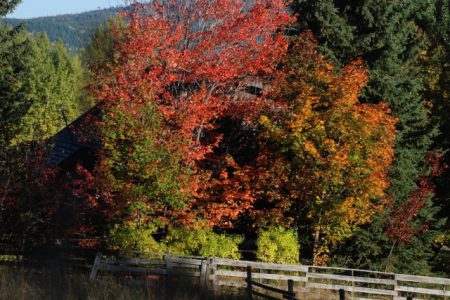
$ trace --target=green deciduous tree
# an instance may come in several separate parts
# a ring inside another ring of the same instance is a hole
[[[179,223],[177,216],[182,215],[187,203],[190,190],[188,181],[190,176],[190,169],[182,165],[182,155],[179,150],[182,140],[172,140],[167,136],[162,117],[155,104],[150,102],[139,105],[135,105],[131,111],[124,109],[127,103],[118,103],[113,107],[106,105],[102,106],[102,117],[100,121],[87,127],[97,130],[97,138],[101,138],[103,147],[93,172],[82,169],[80,173],[84,179],[83,183],[77,188],[76,196],[86,200],[87,205],[97,210],[100,215],[104,214],[109,223],[101,225],[110,229],[111,241],[124,241],[124,250],[130,250],[131,245],[126,241],[134,241],[136,237],[147,234],[149,228],[163,227],[164,223],[175,227]],[[139,242],[135,250],[142,249]],[[116,246],[121,243],[113,242]]]
[[[14,138],[13,142],[17,144],[25,142],[38,141],[42,141],[53,135],[81,114],[84,109],[80,99],[82,86],[81,87],[82,72],[80,62],[77,58],[71,58],[61,42],[52,45],[45,35],[39,35],[32,41],[31,48],[31,55],[29,63],[27,67],[27,74],[23,84],[27,86],[27,90],[22,100],[29,104],[29,109],[20,122],[19,132]]]

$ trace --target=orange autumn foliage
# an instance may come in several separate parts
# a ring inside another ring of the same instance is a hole
[[[290,202],[291,210],[299,225],[311,224],[314,234],[314,263],[326,265],[328,246],[349,237],[357,226],[370,222],[372,214],[384,208],[385,191],[389,184],[387,173],[394,155],[393,149],[396,119],[390,115],[390,111],[385,103],[375,105],[359,103],[359,95],[362,88],[366,85],[368,77],[362,61],[357,60],[344,67],[341,72],[337,72],[317,51],[316,43],[309,34],[305,34],[294,42],[285,66],[272,84],[271,96],[275,103],[266,115],[262,116],[260,122],[266,128],[268,140],[272,142],[275,149],[284,154],[286,165],[289,165],[289,184],[293,189],[286,201]]]

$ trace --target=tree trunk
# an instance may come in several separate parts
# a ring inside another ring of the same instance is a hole
[[[396,242],[397,241],[395,241],[392,246],[386,262],[385,271],[385,272],[389,272],[393,271],[390,269],[392,268],[391,264],[391,260],[394,248],[395,248]]]
[[[317,227],[314,234],[313,254],[313,264],[314,266],[319,265],[319,260],[320,252],[319,254],[320,242],[320,227]]]

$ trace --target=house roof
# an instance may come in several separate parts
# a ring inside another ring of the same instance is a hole
[[[74,121],[68,126],[64,128],[48,140],[48,141],[52,146],[48,156],[48,166],[56,167],[64,161],[68,159],[77,152],[82,149],[100,149],[102,144],[98,141],[90,139],[83,139],[80,135],[82,127],[87,121],[93,117],[97,118],[100,114],[100,108],[94,107]]]

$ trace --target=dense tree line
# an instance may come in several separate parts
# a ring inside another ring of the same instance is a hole
[[[2,142],[9,151],[16,151],[20,145],[39,145],[64,125],[57,116],[62,106],[71,120],[88,106],[79,97],[95,101],[100,113],[88,118],[78,133],[102,142],[93,164],[77,164],[71,169],[45,167],[45,147],[38,148],[20,171],[13,174],[12,167],[20,162],[3,158],[1,171],[16,176],[1,183],[3,239],[30,240],[30,244],[52,243],[52,239],[77,239],[82,245],[112,247],[126,252],[136,250],[146,253],[166,251],[195,255],[212,255],[239,258],[238,247],[256,250],[255,259],[288,263],[299,262],[422,274],[448,273],[444,249],[450,245],[447,217],[450,209],[448,192],[449,164],[448,71],[450,16],[448,1],[411,0],[405,1],[309,1],[255,0],[250,7],[243,1],[221,0],[213,1],[187,0],[181,1],[155,1],[150,5],[135,4],[132,9],[98,27],[83,53],[84,74],[78,60],[69,56],[61,43],[51,44],[44,35],[28,36],[22,28],[2,25],[0,51],[5,52],[0,82],[2,89]],[[12,234],[12,223],[17,218],[21,220],[21,234]],[[89,82],[88,94],[77,85],[82,78]],[[30,200],[40,208],[32,212]],[[42,195],[52,190],[52,198]]]
[[[107,9],[98,10],[77,14],[71,14],[29,19],[4,19],[5,23],[15,27],[21,24],[26,24],[27,30],[33,33],[45,33],[52,42],[62,41],[71,54],[80,54],[82,50],[87,44],[90,38],[100,24],[105,23],[109,17],[117,14],[122,9],[118,8],[111,8]]]

